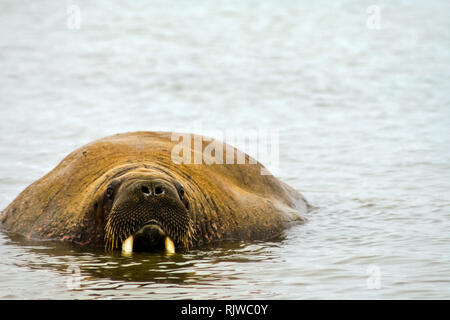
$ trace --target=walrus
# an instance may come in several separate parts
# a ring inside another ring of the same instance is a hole
[[[173,148],[180,142],[174,141],[172,132],[132,132],[109,136],[90,143],[70,153],[50,172],[26,188],[2,213],[0,220],[2,227],[9,232],[22,235],[29,239],[55,240],[68,241],[82,246],[103,247],[107,250],[140,251],[166,250],[170,252],[188,250],[209,243],[225,240],[267,240],[281,235],[283,230],[294,223],[305,221],[304,215],[310,206],[300,193],[271,175],[261,175],[263,165],[245,154],[245,163],[220,164],[205,160],[200,164],[181,163],[173,160]],[[241,151],[224,143],[224,147],[237,153]],[[207,139],[203,136],[188,135],[194,139]],[[193,147],[189,151],[195,156],[199,151]]]

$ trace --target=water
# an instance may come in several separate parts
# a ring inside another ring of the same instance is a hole
[[[105,299],[128,298],[163,299],[195,298],[272,299],[360,298],[365,299],[445,299],[450,297],[450,148],[450,3],[446,1],[342,1],[289,1],[153,1],[42,1],[36,2],[2,1],[0,5],[0,208],[6,207],[25,187],[52,169],[72,150],[95,139],[118,132],[165,129],[194,131],[199,122],[206,129],[226,130],[231,128],[279,130],[280,162],[277,177],[301,191],[316,208],[308,214],[309,222],[290,229],[281,240],[272,242],[228,243],[172,256],[161,254],[137,254],[129,257],[55,243],[27,242],[0,233],[0,299]],[[81,29],[73,30],[67,27],[67,7],[73,3],[81,8]],[[380,29],[367,28],[368,6],[380,6]]]

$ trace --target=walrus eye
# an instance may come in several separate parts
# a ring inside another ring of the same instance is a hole
[[[184,196],[185,192],[184,189],[179,182],[175,181],[177,182],[174,182],[175,187],[181,200],[184,200]]]
[[[110,187],[108,187],[106,191],[106,194],[107,198],[112,199],[113,195],[113,189]]]

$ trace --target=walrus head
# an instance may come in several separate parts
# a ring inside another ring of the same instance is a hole
[[[105,232],[105,247],[110,250],[122,247],[123,252],[142,251],[151,251],[165,249],[169,252],[174,252],[176,246],[187,249],[193,234],[192,222],[189,216],[189,204],[183,186],[177,181],[165,174],[154,171],[141,171],[129,172],[117,178],[111,180],[105,189],[103,205],[109,213],[106,217]]]

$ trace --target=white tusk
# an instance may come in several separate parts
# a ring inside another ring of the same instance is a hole
[[[175,246],[173,241],[168,237],[166,237],[165,240],[165,248],[167,252],[172,254],[175,253]]]
[[[133,252],[133,242],[134,240],[132,235],[126,239],[126,240],[122,242],[122,252],[126,253],[130,253]]]

